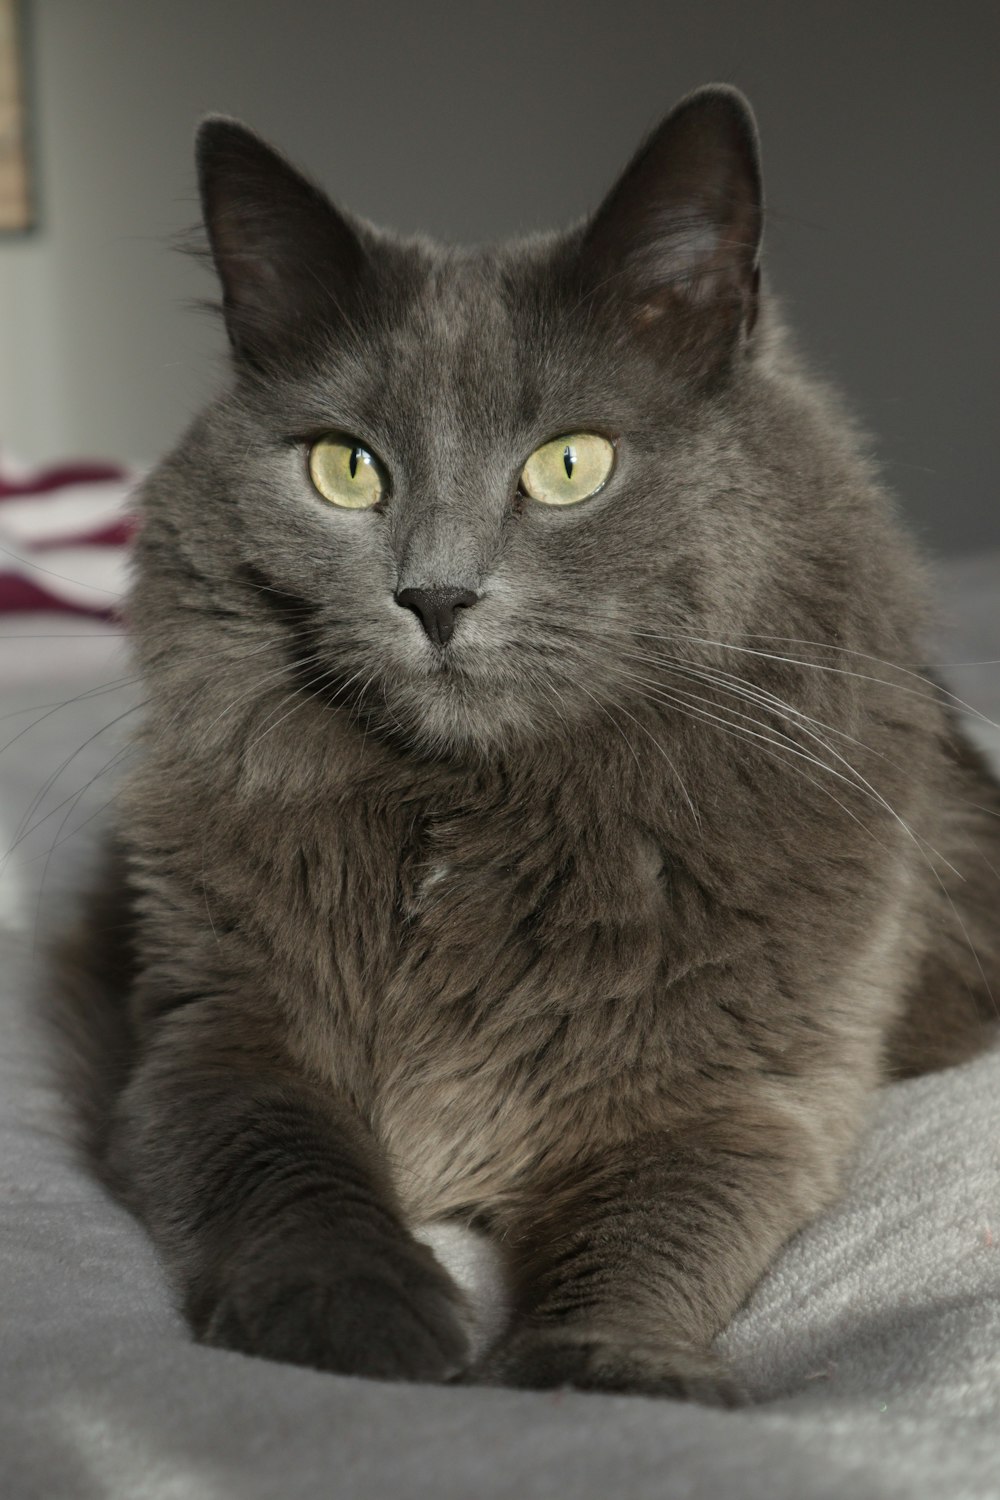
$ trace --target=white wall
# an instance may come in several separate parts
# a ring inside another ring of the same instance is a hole
[[[69,428],[62,367],[63,352],[57,332],[50,290],[53,283],[52,244],[42,240],[20,238],[6,242],[0,240],[0,449],[9,448],[19,456],[37,458],[55,450],[52,444],[67,436]]]
[[[400,228],[474,240],[567,220],[593,204],[646,130],[682,92],[710,78],[729,79],[750,92],[762,126],[770,215],[768,250],[773,274],[817,363],[840,381],[880,440],[889,471],[913,519],[943,549],[1000,542],[996,400],[1000,332],[997,293],[1000,9],[993,0],[808,0],[448,0],[27,0],[33,23],[43,225],[33,241],[0,241],[0,442],[38,458],[86,453],[148,461],[172,441],[218,375],[219,331],[184,305],[211,290],[206,274],[169,250],[169,237],[197,215],[189,150],[195,123],[210,108],[241,115],[285,147],[349,205]]]

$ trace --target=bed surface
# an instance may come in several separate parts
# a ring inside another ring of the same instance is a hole
[[[842,1203],[792,1243],[727,1334],[724,1346],[758,1403],[743,1411],[721,1412],[638,1398],[377,1384],[283,1367],[193,1345],[169,1298],[154,1255],[141,1229],[90,1180],[73,1156],[37,1010],[39,970],[32,953],[34,928],[66,899],[113,790],[113,763],[135,694],[128,668],[117,633],[96,621],[39,616],[0,619],[0,830],[5,850],[19,837],[0,874],[0,1329],[0,1493],[8,1500],[120,1496],[157,1500],[337,1496],[339,1500],[472,1497],[655,1497],[659,1500],[820,1500],[824,1497],[1000,1497],[1000,1050],[965,1067],[886,1090]],[[1000,657],[1000,556],[953,563],[941,572],[947,619],[941,656],[954,664]],[[1000,666],[950,666],[947,679],[961,697],[1000,720]],[[1000,761],[1000,736],[981,724],[975,732]]]

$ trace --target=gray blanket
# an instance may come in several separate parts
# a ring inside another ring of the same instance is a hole
[[[43,912],[73,883],[77,853],[112,792],[110,767],[78,802],[75,795],[115,754],[114,731],[103,731],[45,786],[46,780],[85,740],[132,703],[127,684],[51,712],[47,706],[92,690],[120,673],[109,639],[32,644],[24,626],[19,641],[0,640],[0,715],[37,705],[37,713],[0,719],[0,831],[5,849],[28,819],[0,877],[0,926],[6,929],[0,973],[0,1493],[4,1500],[115,1497],[155,1500],[335,1496],[344,1500],[479,1497],[655,1497],[659,1500],[819,1500],[823,1497],[1000,1497],[1000,1049],[969,1066],[885,1091],[843,1202],[789,1246],[722,1342],[757,1401],[750,1409],[725,1413],[639,1398],[378,1384],[283,1367],[193,1346],[168,1294],[154,1254],[141,1229],[93,1183],[74,1157],[33,996],[40,977],[31,952],[44,872]],[[949,596],[956,601],[946,654],[959,661],[1000,656],[995,557],[952,569]],[[953,667],[949,678],[960,694],[1000,718],[1000,668]],[[1000,749],[1000,738],[980,724],[984,742]]]

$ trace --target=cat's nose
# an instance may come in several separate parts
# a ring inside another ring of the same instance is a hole
[[[478,602],[479,596],[468,589],[438,588],[404,588],[394,598],[401,607],[412,609],[418,616],[428,637],[437,645],[443,646],[448,643],[455,629],[455,611],[461,608],[470,608]]]

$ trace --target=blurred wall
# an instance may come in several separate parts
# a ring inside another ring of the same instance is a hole
[[[640,0],[422,4],[415,0],[29,0],[43,224],[32,240],[0,241],[0,442],[33,458],[89,453],[148,461],[173,440],[219,375],[220,332],[184,305],[210,290],[204,271],[170,251],[169,237],[197,215],[189,146],[197,117],[211,109],[237,114],[279,143],[347,204],[387,225],[470,241],[563,222],[593,206],[643,134],[678,96],[703,80],[730,80],[748,91],[760,118],[769,206],[768,257],[772,276],[817,367],[844,387],[877,439],[887,474],[925,538],[942,551],[999,545],[996,265],[1000,235],[998,192],[1000,11],[993,1],[877,0],[669,3]]]

